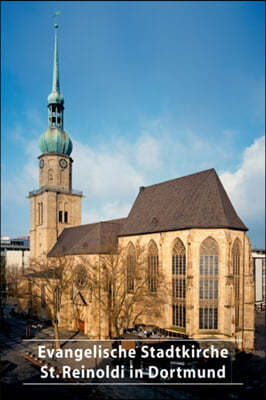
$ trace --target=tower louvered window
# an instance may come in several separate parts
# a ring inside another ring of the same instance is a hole
[[[156,244],[153,240],[149,245],[148,256],[148,288],[150,292],[155,293],[157,292],[158,280],[157,282],[158,276],[158,263],[159,265],[158,249]]]
[[[218,329],[218,247],[216,242],[213,238],[209,237],[201,244],[200,251],[200,272],[199,305],[200,305],[199,312],[199,328],[208,330],[213,329]]]
[[[172,254],[172,296],[173,300],[172,309],[172,321],[173,325],[178,327],[185,328],[186,324],[186,261],[185,248],[181,240],[178,239],[173,249]]]
[[[240,294],[240,246],[238,238],[234,243],[232,251],[233,267],[234,287],[235,308],[235,325],[238,329],[240,320],[239,319],[239,314]]]

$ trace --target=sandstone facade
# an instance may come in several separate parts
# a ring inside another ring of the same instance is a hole
[[[30,255],[31,259],[35,259],[40,256],[47,255],[48,251],[53,247],[64,228],[72,226],[76,226],[81,224],[81,202],[82,194],[72,191],[72,159],[66,155],[52,154],[44,154],[39,157],[39,177],[40,189],[29,193],[30,203]],[[65,164],[61,164],[64,159]]]
[[[160,318],[151,312],[150,315],[140,316],[137,322],[149,325],[153,325],[183,333],[194,339],[204,339],[212,337],[216,339],[233,341],[239,349],[252,350],[254,346],[254,284],[252,266],[250,259],[250,246],[248,237],[246,233],[227,229],[191,229],[187,230],[167,232],[119,238],[119,245],[123,248],[128,247],[129,243],[135,244],[140,241],[146,252],[151,241],[155,242],[159,251],[159,268],[163,271],[166,287],[170,290],[162,295],[167,297]],[[217,329],[200,329],[199,322],[200,296],[200,247],[205,238],[212,238],[216,241],[219,250],[218,257],[218,324]],[[60,314],[60,324],[63,328],[78,329],[81,320],[84,324],[84,331],[91,339],[108,338],[108,317],[98,301],[91,294],[90,289],[81,290],[82,296],[77,301],[74,307],[69,297],[65,295]],[[172,268],[172,256],[174,245],[178,239],[182,241],[186,250],[186,293],[185,297],[186,317],[185,327],[178,327],[173,324]],[[236,302],[234,291],[233,258],[233,245],[237,240],[241,244],[240,255],[239,322],[237,326],[235,322]],[[97,274],[101,273],[103,265],[102,261],[107,255],[92,254],[85,256],[71,256],[75,265],[85,265],[89,270],[92,265],[96,266]]]

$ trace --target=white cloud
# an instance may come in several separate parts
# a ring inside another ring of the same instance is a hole
[[[74,187],[83,191],[86,197],[83,201],[84,210],[83,215],[83,223],[87,223],[114,218],[119,218],[127,216],[134,201],[139,191],[139,187],[143,185],[149,173],[150,169],[157,169],[161,164],[159,150],[161,145],[159,140],[153,138],[146,133],[142,135],[138,141],[133,145],[126,141],[118,138],[117,142],[111,147],[103,146],[94,151],[88,146],[76,141],[73,142],[73,152],[72,156],[74,160],[73,171],[73,183]]]
[[[151,136],[146,135],[141,137],[137,144],[136,153],[136,161],[140,168],[143,168],[148,170],[153,169],[157,169],[161,167],[162,166],[162,162],[160,158],[160,149],[161,145],[159,141],[151,137]]]
[[[248,219],[264,220],[265,206],[265,137],[263,136],[254,141],[254,142],[251,146],[246,148],[243,155],[243,160],[237,171],[233,173],[225,171],[219,175],[237,211],[243,220]]]
[[[83,191],[85,196],[82,203],[82,223],[87,223],[127,216],[138,193],[140,186],[152,184],[208,168],[215,167],[218,171],[225,164],[229,166],[219,175],[239,215],[248,226],[254,226],[255,231],[259,225],[258,221],[263,219],[264,211],[264,174],[265,157],[264,153],[265,141],[264,137],[259,138],[243,152],[241,163],[235,172],[231,172],[233,167],[241,155],[235,151],[234,144],[231,138],[241,133],[229,129],[221,130],[220,138],[214,138],[186,129],[182,129],[177,125],[162,119],[143,124],[135,135],[136,140],[132,142],[132,135],[114,136],[104,143],[94,149],[83,143],[74,141],[73,160],[73,187]],[[6,208],[25,215],[25,221],[29,222],[29,201],[26,197],[29,191],[38,188],[38,158],[39,152],[37,140],[34,136],[27,140],[29,131],[24,128],[17,126],[15,130],[16,139],[24,150],[26,163],[17,171],[10,169],[2,181],[3,187],[3,202]],[[34,123],[38,125],[38,115]]]
[[[132,203],[127,203],[121,202],[118,200],[111,203],[107,203],[104,208],[105,210],[106,219],[107,218],[118,218],[127,217],[128,214],[132,206]]]
[[[83,224],[90,223],[112,219],[122,218],[127,217],[128,214],[132,206],[132,203],[123,203],[118,200],[119,201],[114,201],[110,203],[106,203],[101,206],[99,205],[96,210],[95,207],[94,208],[88,210],[88,206],[87,204],[86,211],[82,213],[82,222]]]
[[[74,145],[73,157],[75,161],[74,168],[74,177],[73,179],[75,187],[82,189],[88,197],[92,198],[105,199],[107,203],[111,200],[127,198],[139,189],[137,188],[142,185],[143,179],[142,175],[129,161],[126,154],[114,152],[109,148],[109,152],[105,151],[99,151],[95,152],[88,146],[76,141],[75,140]]]

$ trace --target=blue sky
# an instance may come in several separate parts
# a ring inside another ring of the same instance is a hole
[[[219,175],[240,217],[250,229],[249,233],[253,247],[264,247],[264,216],[265,78],[265,2],[35,2],[2,2],[2,52],[1,56],[2,78],[2,234],[13,236],[27,234],[29,230],[29,201],[26,197],[29,191],[38,187],[38,138],[47,127],[47,97],[51,90],[53,47],[53,13],[59,9],[59,50],[61,91],[65,99],[65,129],[74,141],[73,188],[84,191],[83,208],[83,223],[127,215],[140,187],[214,167]]]

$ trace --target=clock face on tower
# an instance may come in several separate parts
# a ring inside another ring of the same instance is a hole
[[[64,159],[60,159],[59,162],[60,167],[65,169],[67,166],[67,161]]]
[[[44,161],[42,158],[39,163],[39,167],[42,169],[44,166]]]

